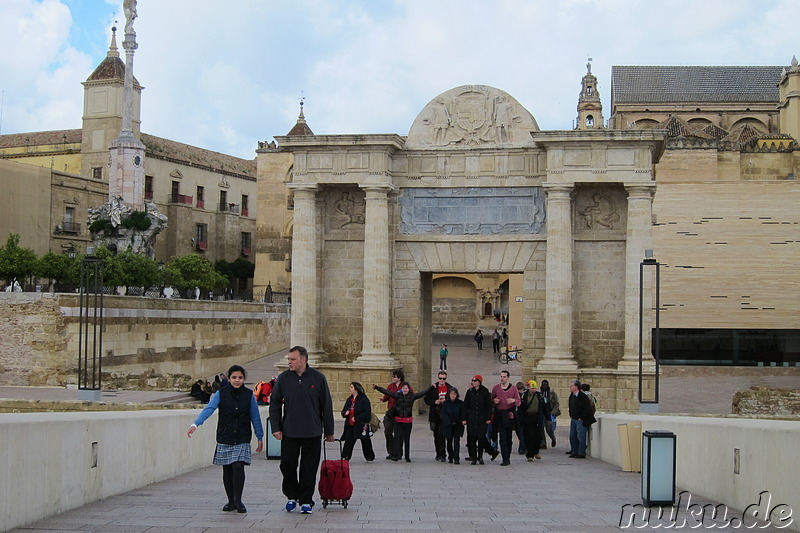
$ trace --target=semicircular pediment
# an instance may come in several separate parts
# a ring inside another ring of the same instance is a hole
[[[431,100],[417,117],[411,127],[406,142],[406,149],[441,149],[487,147],[510,147],[529,146],[533,144],[531,132],[540,131],[536,119],[519,102],[504,91],[486,85],[465,85],[448,90]]]

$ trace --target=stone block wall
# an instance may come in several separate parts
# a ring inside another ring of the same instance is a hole
[[[320,295],[322,302],[322,322],[321,335],[322,349],[326,352],[328,360],[338,362],[352,360],[361,353],[363,340],[363,300],[364,242],[359,240],[326,240],[323,254],[322,287]]]
[[[732,403],[732,413],[738,415],[800,416],[800,389],[773,389],[765,387],[751,387],[750,389],[737,391],[734,395]]]
[[[462,298],[434,298],[432,316],[433,322],[432,326],[435,333],[443,333],[474,334],[477,322],[476,305],[476,299],[473,297],[468,299]]]
[[[580,367],[599,367],[610,368],[615,367],[623,354],[625,329],[624,317],[625,281],[625,241],[598,241],[588,240],[574,242],[573,269],[573,353]]]
[[[248,362],[286,347],[289,342],[289,310],[286,306],[233,302],[198,301],[126,297],[104,297],[103,380],[117,388],[155,388],[184,390],[192,376],[208,376],[227,369],[231,364]],[[79,300],[76,294],[2,293],[0,300],[0,385],[39,385],[62,386],[76,382],[79,347]]]

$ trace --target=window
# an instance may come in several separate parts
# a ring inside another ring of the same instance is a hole
[[[153,200],[153,176],[145,176],[144,195],[145,200]]]
[[[241,212],[242,216],[249,216],[249,197],[250,196],[242,194],[241,208]]]
[[[224,191],[220,191],[219,200],[219,210],[224,212],[228,210],[227,199],[227,192],[223,190]]]
[[[202,186],[197,186],[196,189],[196,197],[197,201],[196,206],[199,208],[204,208],[204,187]]]
[[[80,229],[79,224],[75,223],[75,207],[66,207],[64,215],[62,230],[65,233],[71,233],[75,234],[79,232]]]
[[[180,182],[176,181],[172,181],[170,203],[178,203],[179,201]]]
[[[247,232],[241,232],[241,255],[248,258],[251,254],[251,233]]]
[[[586,126],[593,126],[594,124],[594,119],[592,115],[588,115],[586,118]]]
[[[102,180],[102,167],[93,167],[92,170],[92,176],[93,178],[98,180]]]
[[[207,248],[207,224],[197,224],[196,227],[195,246],[196,250],[201,251],[205,251]]]

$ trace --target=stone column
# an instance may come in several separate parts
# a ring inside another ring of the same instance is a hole
[[[571,194],[574,187],[570,184],[547,184],[543,185],[547,196],[546,201],[547,244],[546,257],[546,299],[545,322],[545,351],[543,359],[539,363],[538,368],[545,370],[566,370],[577,369],[577,364],[572,355],[572,258],[573,250],[571,216]]]
[[[652,204],[655,184],[626,185],[628,197],[626,240],[625,303],[625,341],[623,358],[619,364],[619,368],[634,366],[638,367],[639,335],[639,265],[645,257],[645,250],[652,249]],[[654,267],[649,267],[644,271],[645,289],[643,304],[644,313],[643,328],[643,360],[646,365],[653,365],[650,331],[653,325],[653,289]]]
[[[316,192],[318,188],[316,184],[297,184],[291,183],[287,185],[294,193],[292,253],[292,306],[290,336],[291,346],[298,345],[303,346],[309,351],[309,362],[319,362],[323,355],[319,347],[319,325],[318,318],[320,314],[318,298],[317,261]]]
[[[387,183],[365,184],[361,186],[366,192],[364,255],[363,328],[363,341],[361,355],[354,361],[355,365],[396,367],[399,362],[393,357],[389,349],[391,292],[391,256],[389,222],[388,193],[396,187]]]

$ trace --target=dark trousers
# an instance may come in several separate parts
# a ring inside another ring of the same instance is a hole
[[[494,453],[494,449],[486,436],[487,430],[486,423],[479,425],[478,434],[467,432],[467,446],[469,455],[475,460],[482,459],[484,450],[488,454]]]
[[[446,371],[447,369],[447,358],[445,357],[440,357],[440,364],[439,371]]]
[[[321,447],[321,437],[301,438],[292,438],[284,435],[281,441],[281,456],[280,469],[283,476],[282,490],[287,499],[297,500],[301,504],[315,505],[313,499],[318,468],[320,463]]]
[[[544,436],[544,428],[536,423],[538,417],[530,417],[524,416],[522,419],[523,430],[526,446],[526,457],[533,457],[540,453],[541,443]]]
[[[512,446],[512,436],[514,432],[514,424],[513,421],[506,427],[502,427],[497,423],[497,432],[503,463],[510,463],[510,458]]]
[[[369,436],[360,437],[361,427],[351,426],[347,423],[344,429],[343,438],[344,442],[342,454],[343,459],[351,460],[354,447],[357,440],[361,441],[362,450],[364,457],[367,461],[371,461],[375,459],[375,453]]]
[[[411,423],[394,422],[394,445],[392,455],[398,459],[402,458],[403,449],[405,449],[405,458],[410,459],[410,437],[413,424]]]
[[[450,461],[460,461],[460,440],[464,430],[460,427],[445,428],[444,434],[447,454]]]
[[[496,353],[500,352],[500,340],[498,339],[493,339],[492,342],[493,349],[493,353]]]
[[[436,419],[430,422],[431,431],[433,432],[434,444],[437,458],[446,458],[446,453],[445,440],[443,432],[442,423],[437,412]]]
[[[394,417],[384,416],[383,421],[385,441],[386,441],[386,449],[387,455],[391,456],[393,455],[394,439]]]

